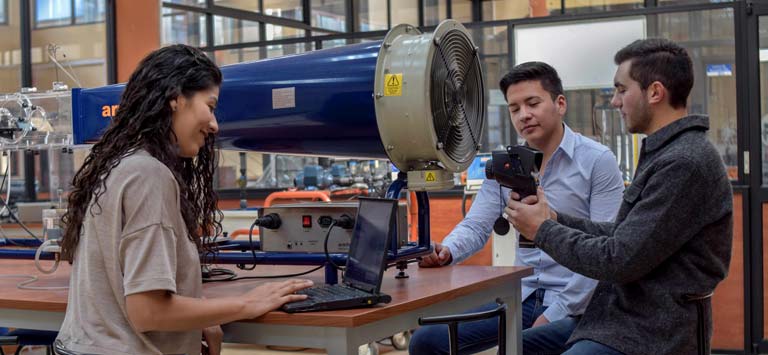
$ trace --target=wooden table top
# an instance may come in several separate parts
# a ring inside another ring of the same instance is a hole
[[[290,314],[279,311],[270,312],[261,317],[246,321],[291,325],[314,325],[344,327],[354,327],[376,321],[442,301],[450,300],[470,294],[477,291],[515,281],[532,274],[532,269],[525,267],[457,266],[437,268],[420,268],[412,264],[406,271],[411,277],[407,279],[395,279],[396,269],[392,268],[385,273],[382,291],[392,296],[392,301],[388,304],[380,304],[373,307],[323,312],[314,312]],[[67,290],[44,291],[40,290],[20,290],[15,285],[24,279],[12,279],[0,276],[0,308],[61,312],[65,311],[67,299]],[[39,281],[29,286],[66,286],[71,268],[68,263],[60,263],[59,268],[53,275],[43,275],[36,270],[32,261],[26,260],[6,260],[0,260],[0,275],[8,275],[14,274],[39,276]],[[209,298],[233,296],[243,293],[268,280],[242,280],[233,282],[204,283],[204,295]],[[235,270],[239,276],[271,275],[293,273],[312,268],[307,266],[284,266],[258,265],[254,271]],[[316,284],[322,283],[324,274],[323,269],[303,277],[314,280]],[[46,267],[51,266],[47,260]]]

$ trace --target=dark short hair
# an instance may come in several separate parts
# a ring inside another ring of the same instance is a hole
[[[526,81],[539,81],[544,89],[549,93],[554,101],[560,95],[564,95],[562,82],[556,70],[551,66],[543,62],[532,61],[519,64],[512,68],[513,69],[502,78],[499,85],[502,93],[506,100],[507,89],[512,85]]]
[[[637,40],[618,51],[613,59],[618,66],[626,61],[631,60],[631,65],[629,74],[632,79],[638,82],[644,91],[655,81],[662,83],[669,93],[669,101],[672,107],[677,108],[686,107],[687,99],[693,86],[694,80],[692,61],[686,50],[679,45],[667,39],[653,38],[654,39]]]

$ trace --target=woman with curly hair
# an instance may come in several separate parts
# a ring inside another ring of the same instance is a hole
[[[304,295],[294,295],[295,291],[311,286],[311,281],[293,280],[262,285],[239,297],[203,299],[199,254],[202,250],[201,235],[219,232],[221,216],[212,182],[217,163],[214,142],[218,127],[214,114],[222,78],[219,68],[199,49],[183,45],[174,45],[154,51],[144,58],[127,83],[116,115],[75,176],[67,213],[64,217],[65,234],[61,243],[62,258],[73,263],[66,315],[55,345],[58,353],[117,354],[200,354],[202,335],[211,354],[219,354],[222,335],[218,325],[240,319],[255,318],[288,302],[304,299]]]

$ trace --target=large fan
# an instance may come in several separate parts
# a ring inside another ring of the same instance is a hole
[[[397,167],[408,171],[409,189],[450,188],[453,183],[451,173],[466,169],[479,149],[480,139],[485,117],[484,86],[477,50],[464,27],[456,21],[448,20],[440,24],[433,34],[421,34],[411,26],[401,25],[392,29],[385,38],[377,62],[376,88],[386,91],[388,83],[386,79],[402,72],[402,96],[376,94],[376,111],[381,137],[390,158]]]

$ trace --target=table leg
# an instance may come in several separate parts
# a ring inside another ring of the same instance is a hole
[[[358,355],[359,347],[363,344],[358,344],[358,339],[352,335],[348,329],[342,328],[335,328],[328,334],[330,337],[326,349],[328,355]]]
[[[502,297],[502,301],[509,306],[507,308],[506,327],[507,334],[506,353],[508,355],[522,355],[522,302],[520,281],[518,281],[507,287],[505,287],[505,292],[503,293],[510,296]]]

